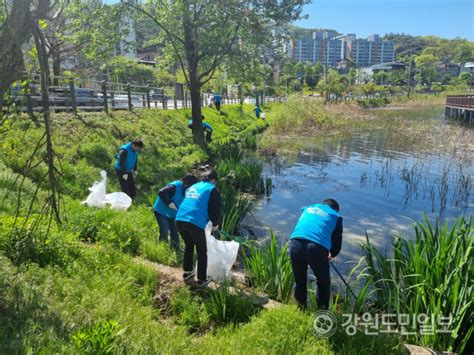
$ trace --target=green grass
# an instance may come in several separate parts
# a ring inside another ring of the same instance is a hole
[[[395,238],[392,244],[393,252],[391,256],[386,256],[372,245],[367,236],[367,241],[362,247],[367,265],[359,277],[363,282],[358,302],[360,309],[364,306],[387,313],[416,315],[425,314],[435,319],[435,335],[420,335],[410,336],[407,340],[441,350],[463,352],[474,332],[472,321],[474,310],[473,250],[474,242],[474,228],[470,220],[460,218],[450,227],[446,224],[431,223],[426,217],[424,222],[418,222],[415,226],[415,239],[411,240],[400,237]],[[439,328],[437,321],[438,317],[446,317],[452,313],[452,324],[449,328],[453,333],[436,333]]]
[[[232,292],[225,286],[207,295],[195,295],[182,286],[172,296],[169,315],[156,305],[159,278],[154,268],[136,262],[136,256],[168,265],[180,265],[180,257],[164,243],[157,244],[158,226],[149,206],[159,188],[210,158],[194,145],[187,124],[190,112],[185,110],[153,111],[138,110],[134,113],[116,112],[110,117],[102,113],[84,114],[78,119],[66,114],[52,115],[55,149],[61,161],[60,190],[62,194],[62,226],[51,225],[51,229],[44,218],[38,226],[33,225],[35,219],[24,220],[30,201],[45,171],[44,162],[27,172],[23,167],[43,131],[24,116],[10,119],[0,129],[0,192],[14,192],[0,200],[0,344],[0,353],[190,353],[330,353],[337,351],[358,352],[366,340],[343,339],[335,343],[313,337],[311,315],[299,312],[294,306],[285,306],[280,309],[260,311],[245,295]],[[236,232],[244,214],[251,210],[253,200],[241,192],[261,193],[262,165],[248,153],[259,144],[258,136],[268,124],[255,119],[250,106],[244,106],[243,116],[238,106],[225,106],[222,115],[211,109],[204,109],[205,118],[215,129],[211,150],[222,165],[225,216],[224,231]],[[108,191],[118,191],[113,168],[113,161],[117,146],[135,137],[143,138],[146,147],[139,160],[138,198],[127,212],[89,208],[79,203],[88,195],[88,187],[99,178],[100,169],[108,170]],[[249,258],[256,272],[250,277],[254,285],[280,300],[289,301],[293,281],[286,250],[277,246],[273,236],[269,246],[260,250],[252,249]],[[47,197],[43,181],[38,192],[37,203],[32,206],[33,218],[39,215],[40,207]],[[21,217],[13,227],[13,221],[21,185],[19,213]],[[380,349],[390,349],[374,339],[371,344],[380,344]],[[231,170],[238,179],[230,181]]]

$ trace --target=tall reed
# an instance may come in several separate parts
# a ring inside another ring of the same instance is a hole
[[[223,183],[220,188],[222,195],[222,215],[221,230],[227,233],[232,234],[237,233],[241,223],[247,214],[251,212],[255,205],[255,201],[239,192],[229,184]]]
[[[433,224],[424,216],[424,222],[415,223],[415,240],[398,237],[393,240],[393,255],[388,257],[374,247],[366,235],[366,242],[362,247],[366,266],[359,277],[363,282],[356,304],[359,309],[369,305],[382,312],[416,316],[424,314],[435,318],[433,335],[420,335],[419,324],[416,334],[408,339],[436,349],[460,352],[465,351],[469,340],[474,335],[474,328],[472,321],[474,314],[474,301],[473,252],[474,230],[471,219],[458,218],[450,228],[446,222],[443,226],[437,222]],[[439,333],[438,318],[452,316],[452,323],[449,329],[451,333]]]
[[[291,299],[294,281],[290,259],[288,255],[288,243],[279,248],[275,234],[271,231],[271,238],[270,243],[261,247],[254,244],[250,244],[248,256],[244,256],[243,261],[249,281],[251,286],[258,288],[267,293],[270,298],[283,302],[287,302]]]

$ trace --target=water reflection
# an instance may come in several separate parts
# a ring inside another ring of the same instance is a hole
[[[340,260],[347,262],[357,260],[360,255],[358,243],[365,240],[365,230],[369,234],[373,243],[383,248],[390,244],[390,238],[397,233],[410,234],[412,229],[410,220],[419,220],[423,211],[430,218],[437,218],[450,220],[461,215],[471,215],[474,208],[472,196],[473,158],[468,151],[461,162],[452,155],[418,153],[405,146],[402,139],[397,146],[383,131],[369,133],[352,133],[344,136],[326,137],[300,154],[292,161],[281,157],[268,162],[266,173],[273,178],[273,191],[270,198],[262,199],[254,212],[255,222],[272,227],[283,240],[291,234],[302,207],[322,200],[328,197],[334,198],[340,202],[344,222],[345,240]]]

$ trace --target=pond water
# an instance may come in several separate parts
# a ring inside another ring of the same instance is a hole
[[[273,190],[270,198],[262,198],[253,212],[255,225],[271,227],[281,239],[286,240],[293,230],[303,206],[319,202],[326,198],[334,198],[339,202],[344,220],[343,248],[336,264],[346,275],[361,255],[359,243],[365,240],[365,230],[374,245],[386,249],[390,246],[391,237],[399,233],[409,236],[413,233],[412,220],[420,220],[423,212],[431,219],[451,220],[460,215],[472,215],[474,208],[473,194],[474,164],[471,147],[465,153],[456,147],[451,153],[419,152],[381,129],[373,132],[348,132],[341,135],[320,137],[307,142],[307,148],[296,156],[275,158],[267,164],[265,173],[273,179]],[[469,133],[470,128],[456,127],[458,134]],[[440,119],[441,128],[450,124]]]

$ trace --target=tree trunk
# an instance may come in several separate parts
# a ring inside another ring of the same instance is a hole
[[[191,99],[193,126],[192,125],[193,139],[194,143],[200,146],[207,151],[207,145],[204,137],[204,133],[202,125],[201,100],[201,85],[198,72],[198,66],[197,35],[193,26],[189,12],[185,10],[183,18],[184,37],[186,58],[188,70],[188,86],[190,91]],[[189,10],[189,6],[185,1],[186,10]]]
[[[49,0],[39,0],[35,14],[32,16],[30,7],[32,2],[29,0],[14,0],[12,6],[10,14],[4,22],[0,36],[0,108],[2,103],[3,94],[8,90],[12,83],[21,78],[24,68],[24,64],[22,50],[22,45],[27,42],[31,35],[31,29],[30,22],[32,18],[44,18],[49,8]]]
[[[58,47],[53,47],[52,57],[53,61],[52,65],[53,73],[53,85],[59,85],[59,77],[61,73],[61,58],[60,54],[59,49]]]
[[[50,191],[50,197],[49,199],[52,210],[57,223],[61,225],[61,221],[59,211],[59,196],[54,161],[54,156],[52,138],[52,134],[47,84],[49,81],[49,73],[44,39],[40,30],[34,22],[31,23],[39,62],[41,79],[40,80],[42,95],[42,101],[46,138],[46,162],[48,166],[48,179]]]

